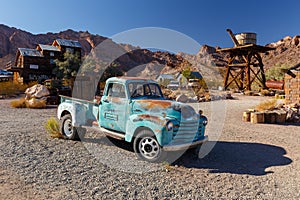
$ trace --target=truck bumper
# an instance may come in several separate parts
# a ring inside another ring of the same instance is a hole
[[[169,145],[163,146],[163,150],[166,151],[173,151],[186,150],[192,148],[193,148],[208,141],[208,136],[204,136],[204,139],[194,142],[190,143],[183,144],[173,145]]]

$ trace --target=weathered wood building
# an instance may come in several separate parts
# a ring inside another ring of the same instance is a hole
[[[14,72],[14,80],[23,83],[27,83],[31,81],[42,81],[50,78],[54,78],[56,74],[53,74],[53,70],[56,66],[55,61],[56,59],[63,60],[63,56],[65,52],[77,53],[81,60],[81,46],[79,42],[70,40],[61,39],[57,39],[50,45],[38,44],[36,49],[18,48],[16,55],[14,66],[10,67],[6,70]]]
[[[300,103],[300,64],[299,67],[289,71],[289,73],[286,73],[285,76],[285,85],[284,83],[285,89],[285,98],[286,104],[296,103]]]
[[[60,50],[61,54],[59,55],[63,56],[63,53],[68,52],[74,53],[75,54],[77,53],[80,57],[81,59],[81,52],[82,48],[80,43],[77,41],[61,39],[57,39],[53,42],[52,46],[56,47]]]

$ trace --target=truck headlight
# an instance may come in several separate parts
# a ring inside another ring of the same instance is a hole
[[[168,131],[172,131],[173,129],[174,124],[170,121],[168,123],[167,121],[166,127]]]
[[[207,117],[203,116],[200,117],[201,120],[203,125],[206,126],[208,124],[208,120]]]

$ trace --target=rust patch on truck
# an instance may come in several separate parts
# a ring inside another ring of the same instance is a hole
[[[119,98],[115,97],[107,97],[107,100],[110,102],[117,104],[121,104],[122,102],[123,101]]]
[[[165,121],[160,119],[159,117],[146,114],[142,115],[140,115],[139,114],[138,119],[150,121],[157,124],[163,125]]]
[[[148,100],[139,100],[136,102],[143,103],[141,106],[146,109],[160,108],[165,109],[171,107],[172,103],[168,101],[156,100],[152,100],[146,99]]]

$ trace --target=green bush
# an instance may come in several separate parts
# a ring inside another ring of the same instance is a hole
[[[284,74],[283,69],[286,69],[290,67],[289,65],[283,64],[282,65],[278,64],[276,65],[265,72],[266,79],[269,80],[284,80],[285,72]]]

